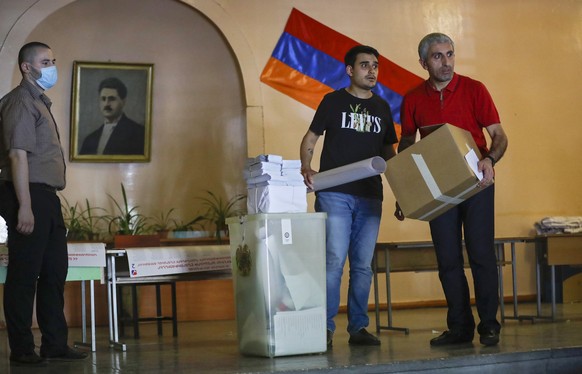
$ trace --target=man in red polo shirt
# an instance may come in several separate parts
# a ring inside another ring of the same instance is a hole
[[[498,278],[494,245],[494,166],[501,158],[506,150],[508,141],[500,122],[498,112],[488,91],[481,82],[454,73],[455,54],[453,41],[445,34],[433,33],[422,38],[418,49],[421,65],[429,74],[429,79],[405,95],[401,110],[402,138],[398,148],[399,152],[414,144],[417,129],[422,137],[428,134],[425,127],[439,124],[448,123],[469,131],[484,157],[478,164],[479,170],[483,172],[484,177],[480,184],[482,191],[429,222],[437,258],[440,278],[448,305],[447,322],[448,330],[430,341],[431,346],[439,346],[473,342],[475,322],[471,309],[468,283],[465,276],[462,249],[463,232],[474,282],[476,302],[480,322],[477,328],[481,344],[488,346],[498,344],[501,325],[496,321],[499,301]],[[483,130],[491,137],[491,145],[489,149]],[[403,220],[402,213],[397,206],[396,217]]]

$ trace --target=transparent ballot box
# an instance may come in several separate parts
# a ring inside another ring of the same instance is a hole
[[[242,354],[270,357],[325,352],[326,348],[326,289],[325,266],[325,213],[267,213],[228,218],[232,261],[239,349]]]

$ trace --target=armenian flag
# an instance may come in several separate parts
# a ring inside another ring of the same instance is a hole
[[[345,72],[344,55],[353,46],[361,44],[315,20],[294,8],[287,21],[284,31],[279,40],[261,75],[260,81],[314,109],[316,109],[325,94],[349,86],[349,78]],[[396,124],[400,124],[400,108],[404,94],[411,89],[421,83],[423,79],[394,63],[383,56],[379,56],[380,73],[377,84],[373,92],[385,99],[391,107],[393,118]]]

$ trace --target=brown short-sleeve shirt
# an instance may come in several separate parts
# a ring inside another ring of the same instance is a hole
[[[29,82],[23,79],[20,84],[0,100],[0,180],[13,181],[8,153],[12,149],[21,149],[27,152],[29,171],[29,182],[34,183],[43,183],[62,190],[65,186],[65,164],[63,152],[60,142],[58,129],[50,110],[51,101]]]

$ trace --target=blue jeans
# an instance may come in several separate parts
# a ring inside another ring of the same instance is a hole
[[[349,258],[348,313],[348,323],[347,332],[353,333],[369,325],[368,310],[368,303],[372,277],[371,263],[378,234],[382,208],[382,201],[348,194],[333,192],[319,192],[315,202],[315,211],[327,213],[326,228],[326,272],[327,294],[327,329],[335,331],[334,317],[338,314],[340,299],[340,288],[345,260]]]

